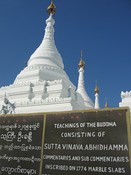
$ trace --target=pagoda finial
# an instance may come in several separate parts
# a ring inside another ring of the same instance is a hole
[[[82,68],[84,68],[85,64],[85,62],[83,60],[83,51],[81,49],[81,56],[80,61],[78,65],[79,69]]]
[[[99,94],[99,89],[98,84],[96,79],[96,86],[94,91],[95,93],[96,95],[96,93]]]
[[[106,97],[106,99],[105,108],[108,108],[109,107],[108,102]]]
[[[56,12],[56,7],[53,0],[52,0],[50,5],[48,6],[47,11],[49,15],[52,14],[53,16]]]

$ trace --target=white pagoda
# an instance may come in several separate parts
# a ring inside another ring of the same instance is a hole
[[[46,25],[44,37],[40,45],[31,56],[28,61],[26,66],[16,77],[15,81],[11,85],[0,88],[0,102],[1,114],[16,113],[30,113],[43,112],[66,111],[76,110],[91,109],[95,107],[95,106],[90,98],[86,92],[84,84],[84,62],[81,55],[79,66],[78,88],[76,88],[69,78],[64,70],[63,60],[59,52],[56,47],[54,37],[54,26],[55,22],[52,16],[56,13],[56,8],[53,0],[47,10],[49,14],[49,18],[46,21]],[[97,103],[97,108],[99,106]],[[98,100],[98,94],[97,97]]]

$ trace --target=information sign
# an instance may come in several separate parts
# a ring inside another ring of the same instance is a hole
[[[10,116],[0,117],[0,175],[20,175],[18,174],[23,175],[23,174],[28,175],[38,174],[39,172],[40,165],[41,151],[42,137],[43,123],[43,114],[42,116],[36,115],[29,116],[27,115],[23,116],[19,116],[15,115],[16,116]]]
[[[21,115],[5,115],[0,117],[0,175],[73,175],[71,174],[80,175],[131,175],[131,141],[130,118],[128,109],[124,108],[116,108],[118,109],[113,109],[85,111],[78,111],[54,114],[56,113]]]
[[[45,136],[43,162],[43,175],[56,175],[54,174],[61,175],[61,174],[68,175],[73,175],[71,174],[80,175],[106,175],[110,174],[117,175],[123,174],[124,175],[130,175],[131,171],[130,166],[130,159],[129,152],[130,147],[128,139],[129,139],[127,132],[127,118],[126,116],[127,110],[109,110],[105,111],[83,112],[63,114],[52,115],[47,115],[46,127]]]

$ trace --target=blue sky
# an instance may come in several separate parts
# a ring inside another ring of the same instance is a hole
[[[120,95],[121,91],[131,91],[131,14],[131,0],[58,0],[54,0],[57,8],[57,12],[54,18],[56,22],[55,27],[55,40],[57,48],[62,56],[65,67],[65,70],[72,82],[77,86],[78,76],[78,65],[80,58],[80,51],[83,50],[83,58],[85,61],[85,84],[87,92],[91,99],[94,101],[94,94],[95,82],[97,79],[100,90],[100,105],[103,109],[106,99],[108,99],[109,107],[118,107],[121,100]],[[25,62],[29,59],[31,55],[39,45],[43,39],[45,26],[45,21],[48,16],[46,9],[50,2],[50,0],[0,0],[0,78],[0,87],[12,84],[16,76],[25,66]]]

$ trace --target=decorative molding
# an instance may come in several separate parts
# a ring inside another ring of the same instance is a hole
[[[45,100],[39,99],[33,99],[32,101],[28,100],[24,100],[20,102],[18,102],[16,103],[16,107],[31,106],[45,105],[45,104],[49,105],[57,103],[62,103],[71,102],[72,101],[71,97],[63,98],[54,97],[50,98],[46,98]]]

